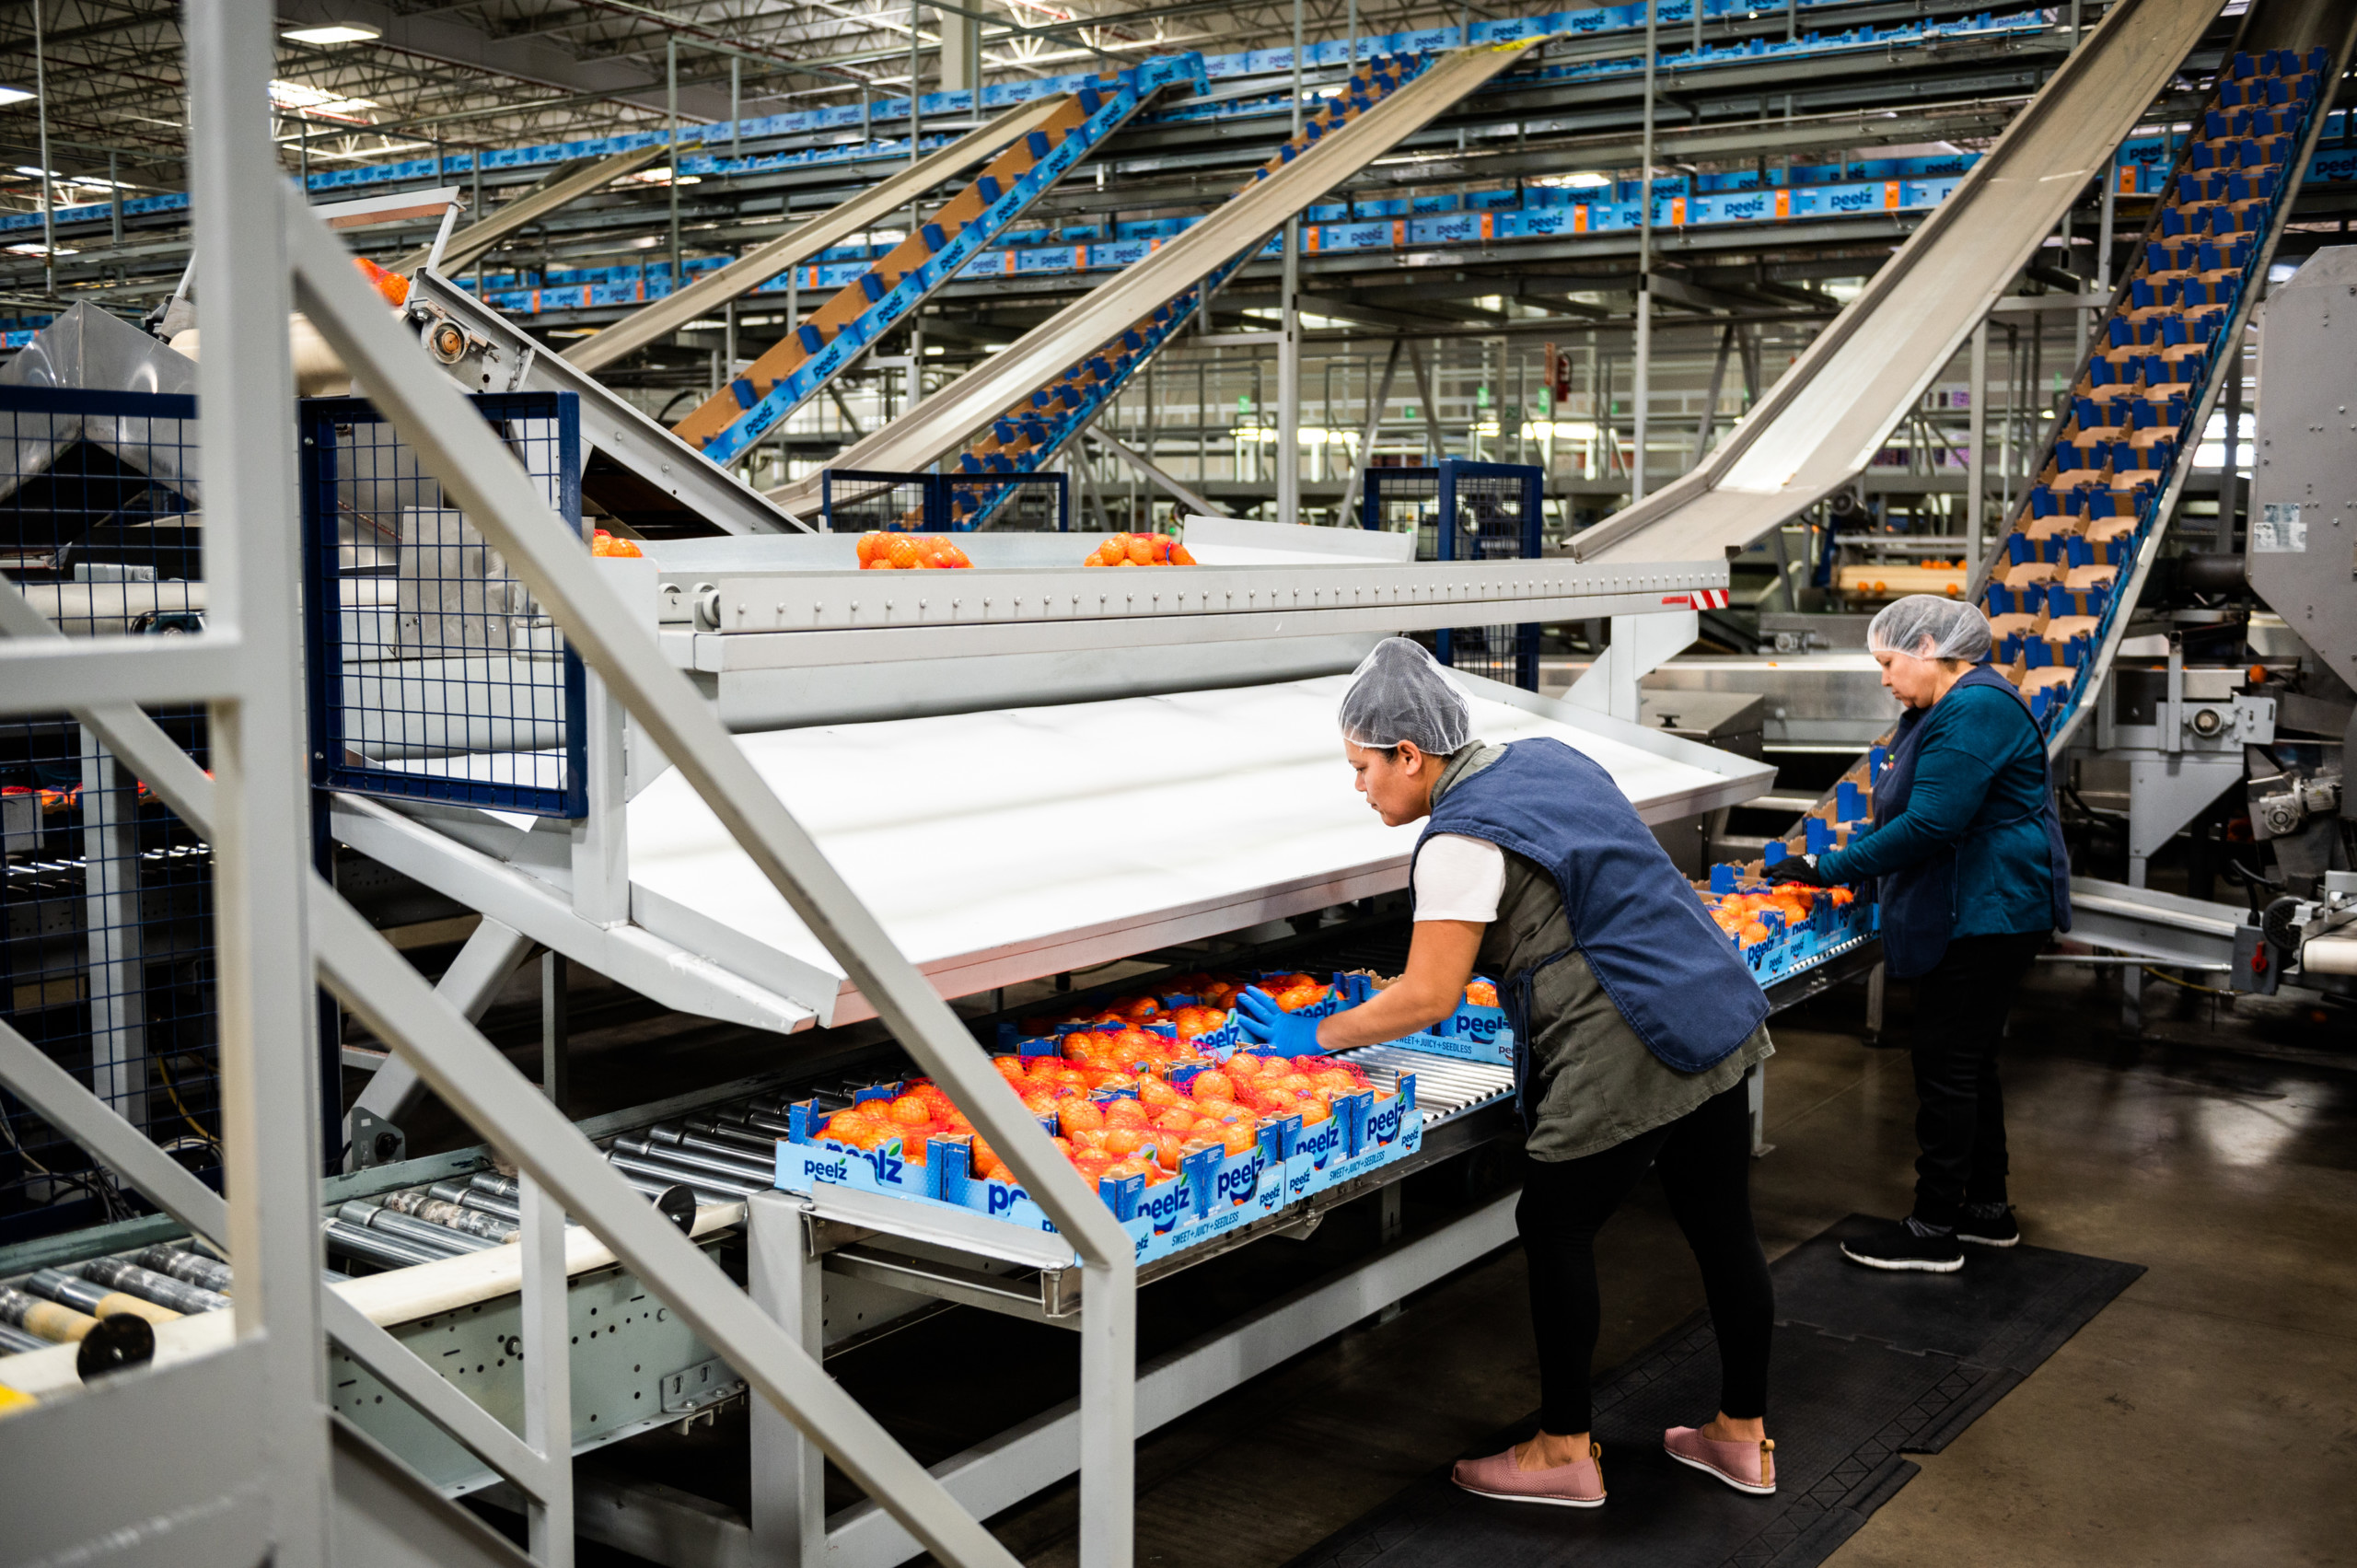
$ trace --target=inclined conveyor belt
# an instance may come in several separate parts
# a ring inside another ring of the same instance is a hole
[[[911,960],[947,995],[963,995],[1401,888],[1415,829],[1384,827],[1353,790],[1331,717],[1346,675],[1265,685],[742,735],[742,750]],[[676,771],[654,782],[627,807],[632,915],[646,930],[768,985],[836,1025],[869,1016],[866,1000]],[[1757,796],[1765,768],[1479,680],[1471,680],[1475,734],[1492,742],[1552,736],[1599,761],[1647,820],[1670,820]],[[348,820],[337,831],[371,854],[400,858],[401,844]]]
[[[1139,264],[1088,293],[955,383],[839,455],[834,469],[892,472],[919,472],[981,435],[954,470],[985,476],[1037,471],[1167,339],[1209,288],[1285,222],[1539,45],[1537,39],[1457,50],[1434,57],[1371,62],[1351,80],[1352,92],[1339,104],[1312,113],[1303,131],[1234,198]],[[783,507],[805,517],[817,516],[822,498],[822,481],[816,475],[769,493]]]
[[[1989,615],[1997,667],[2019,688],[2059,755],[2093,707],[2192,469],[2192,455],[2237,357],[2220,349],[2243,338],[2357,35],[2353,0],[2278,0],[2250,13],[2173,172],[2135,261],[2072,380],[2072,399],[1995,548],[1975,565],[1968,595]],[[1921,362],[1934,376],[2015,267],[1981,238],[1941,238],[1971,208],[1961,188],[1792,370],[1713,459],[1655,496],[1579,536],[1573,552],[1584,559],[1674,559],[1685,551],[1714,557],[1775,526],[1863,468],[1924,384],[1911,381],[1883,401],[1870,353],[1927,346],[1914,273],[1935,277],[1973,306]],[[2158,8],[2131,27],[2140,0],[2125,0],[1968,180],[2014,187],[1991,214],[2010,220],[2037,206],[2040,237],[2101,162],[2087,148],[2112,146],[2168,75],[2160,43],[2209,15]],[[1806,849],[1810,818],[1830,824],[1836,789],[1873,790],[1882,748],[1871,748],[1781,840],[1788,850]],[[2117,80],[2089,86],[2078,64],[2108,58],[2146,87],[2126,107]],[[2044,164],[2059,195],[2049,203],[2024,181]],[[1844,413],[1809,389],[1817,381],[1855,399]],[[1973,256],[1995,268],[1983,277],[1965,265]],[[1779,484],[1764,470],[1794,459]]]
[[[905,239],[803,319],[748,368],[674,426],[674,432],[714,461],[726,463],[743,453],[902,320],[913,318],[928,296],[953,279],[1073,169],[1100,148],[1152,101],[1164,94],[1206,88],[1200,55],[1152,59],[1065,97],[1007,145],[973,181],[918,223]]]
[[[1070,100],[1068,94],[1019,104],[939,149],[900,168],[846,200],[805,220],[725,266],[648,305],[568,350],[563,357],[577,369],[595,372],[763,285],[791,268],[803,265],[891,217],[946,180],[1005,145],[1046,126]]]
[[[1573,539],[1573,553],[1580,560],[1722,559],[1847,483],[1864,468],[2177,72],[2217,13],[2216,0],[2120,0],[2025,109],[1996,145],[1702,463],[1672,483]]]

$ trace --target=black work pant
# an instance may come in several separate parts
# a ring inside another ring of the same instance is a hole
[[[1543,1431],[1560,1436],[1591,1430],[1591,1369],[1601,1318],[1593,1239],[1650,1164],[1656,1165],[1675,1217],[1700,1265],[1723,1365],[1721,1411],[1736,1419],[1763,1417],[1773,1315],[1773,1288],[1747,1200],[1751,1136],[1745,1087],[1739,1083],[1678,1121],[1593,1155],[1567,1161],[1528,1161],[1516,1219],[1527,1260],[1530,1296],[1540,1365]]]
[[[2007,1202],[2008,1158],[1997,1057],[2005,1019],[2021,980],[2051,935],[2042,932],[1953,938],[1937,967],[1916,979],[1916,1016],[1912,1058],[1919,1101],[1916,1217],[1930,1225],[1954,1226],[1968,1206]]]

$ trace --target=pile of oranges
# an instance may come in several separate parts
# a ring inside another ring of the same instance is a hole
[[[1264,1121],[1296,1115],[1309,1127],[1332,1118],[1332,1098],[1368,1087],[1366,1075],[1348,1063],[1320,1056],[1282,1057],[1238,1050],[1224,1063],[1213,1063],[1192,1042],[1228,1025],[1235,997],[1254,981],[1200,973],[1173,977],[1163,998],[1141,993],[1117,999],[1099,1010],[1064,1020],[1060,1054],[994,1056],[993,1064],[1030,1114],[1058,1128],[1051,1140],[1090,1183],[1137,1175],[1153,1186],[1175,1179],[1186,1156],[1215,1146],[1235,1156],[1255,1148]],[[905,1083],[896,1095],[865,1099],[831,1114],[819,1135],[825,1141],[869,1151],[898,1142],[907,1163],[923,1166],[935,1137],[970,1138],[973,1172],[982,1179],[1013,1182],[1013,1172],[938,1085],[921,1077]],[[1256,982],[1289,1012],[1316,1005],[1332,988],[1306,972],[1294,972]],[[1495,1005],[1495,987],[1479,981],[1468,987],[1468,999]]]
[[[1259,981],[1259,988],[1271,996],[1283,1011],[1296,1012],[1318,1005],[1325,1000],[1331,988],[1306,973],[1295,972]]]
[[[644,552],[634,541],[619,538],[603,528],[595,528],[592,535],[591,551],[593,557],[607,558],[642,558]]]
[[[927,1143],[932,1137],[971,1134],[972,1124],[939,1086],[925,1079],[911,1081],[898,1097],[867,1099],[832,1114],[824,1125],[824,1138],[859,1149],[876,1149],[900,1138],[906,1161],[920,1165],[925,1162]]]
[[[1198,973],[1172,977],[1165,999],[1144,994],[1118,998],[1095,1012],[1040,1021],[1040,1029],[1088,1026],[1064,1037],[1065,1054],[1076,1060],[1123,1060],[1148,1063],[1157,1072],[1200,1061],[1188,1043],[1226,1027],[1237,994],[1256,982],[1286,1011],[1298,1011],[1324,1001],[1332,987],[1302,971],[1255,981]],[[1145,1028],[1147,1024],[1169,1025],[1179,1036],[1177,1044]]]
[[[966,569],[974,565],[960,547],[942,536],[872,531],[863,534],[856,543],[857,557],[862,570]]]
[[[1090,1183],[1138,1174],[1151,1186],[1173,1179],[1186,1156],[1215,1145],[1230,1156],[1248,1154],[1259,1141],[1263,1121],[1298,1114],[1306,1127],[1330,1120],[1332,1098],[1365,1088],[1368,1080],[1357,1069],[1329,1058],[1260,1056],[1239,1051],[1228,1063],[1193,1074],[1182,1086],[1158,1075],[1125,1074],[1050,1056],[993,1058],[993,1063],[1036,1116],[1055,1116],[1059,1132],[1051,1140]],[[1016,1178],[985,1140],[974,1140],[973,1170],[983,1179],[1012,1182]],[[1105,1100],[1092,1098],[1099,1090],[1131,1091]]]
[[[1132,1027],[1101,1025],[1093,1029],[1074,1031],[1062,1037],[1063,1059],[1081,1066],[1117,1073],[1163,1074],[1176,1068],[1203,1063],[1205,1060],[1191,1043],[1191,1037],[1174,1039],[1155,1031]]]
[[[1853,901],[1854,894],[1847,888],[1817,889],[1795,883],[1781,883],[1759,892],[1724,894],[1710,912],[1715,924],[1746,947],[1768,940],[1771,933],[1759,916],[1769,910],[1780,914],[1787,927],[1805,923],[1817,897],[1827,897],[1837,909]]]
[[[1082,563],[1086,566],[1194,565],[1198,563],[1185,547],[1166,535],[1152,533],[1113,533]]]

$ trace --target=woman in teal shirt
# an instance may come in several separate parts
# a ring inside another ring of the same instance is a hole
[[[1963,1266],[1963,1242],[2010,1248],[2021,1235],[2007,1199],[2008,1159],[1995,1055],[2013,996],[2035,955],[2070,922],[2067,859],[2054,809],[2043,733],[2013,687],[1986,665],[1991,650],[1986,620],[1973,604],[1913,595],[1888,605],[1869,626],[1868,645],[1882,668],[1882,682],[1907,706],[1894,737],[1892,761],[1875,788],[1874,829],[1844,849],[1804,858],[1798,879],[1831,884],[1875,879],[1888,972],[1918,981],[1913,1065],[1919,1098],[1917,1188],[1912,1215],[1876,1236],[1842,1244],[1852,1260],[1880,1269],[1949,1272]]]

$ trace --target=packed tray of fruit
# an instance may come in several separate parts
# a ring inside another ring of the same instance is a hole
[[[1455,1060],[1509,1066],[1513,1061],[1514,1033],[1503,1007],[1495,981],[1477,975],[1465,986],[1463,998],[1452,1014],[1422,1031],[1391,1043],[1400,1048]],[[1344,1005],[1356,1005],[1397,981],[1370,970],[1353,970],[1336,976]]]
[[[1874,788],[1890,766],[1887,748],[1876,744],[1782,840],[1770,840],[1758,861],[1713,865],[1706,879],[1693,885],[1703,905],[1764,987],[1858,947],[1878,932],[1878,907],[1846,887],[1822,888],[1779,878],[1776,866],[1790,856],[1847,848],[1871,819]]]
[[[1697,889],[1713,919],[1736,946],[1757,981],[1765,985],[1817,965],[1864,942],[1878,931],[1878,906],[1859,899],[1848,887],[1820,888],[1776,879],[1774,866],[1782,845],[1773,841],[1767,846],[1771,858],[1758,869],[1715,866],[1710,881]]]
[[[1343,986],[1298,972],[1254,977],[1180,976],[1188,989],[1125,998],[1027,1036],[1010,1029],[994,1064],[1057,1146],[1132,1236],[1141,1262],[1197,1244],[1415,1152],[1422,1140],[1412,1073],[1387,1074],[1387,1087],[1340,1057],[1271,1055],[1242,1040],[1229,1004],[1245,986],[1258,983],[1289,1010],[1321,1016],[1342,1005]],[[788,1108],[788,1135],[777,1144],[779,1186],[797,1191],[828,1181],[967,1210],[1044,1231],[1055,1226],[944,1089],[923,1078],[874,1086],[834,1106],[815,1098]]]

